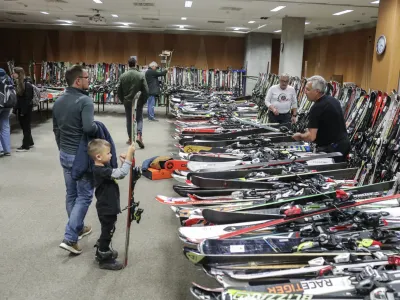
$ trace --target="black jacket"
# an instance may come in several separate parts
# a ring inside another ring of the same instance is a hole
[[[29,82],[25,80],[25,90],[23,95],[21,96],[17,95],[17,102],[15,108],[19,113],[20,114],[24,115],[31,111],[33,107],[33,102],[34,93],[33,86]]]
[[[149,95],[152,96],[156,96],[160,94],[160,87],[158,79],[159,77],[164,76],[167,74],[167,70],[163,71],[154,70],[150,68],[146,71],[145,75],[149,90]]]

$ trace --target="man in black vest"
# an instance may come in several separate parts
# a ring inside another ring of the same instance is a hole
[[[306,93],[308,100],[314,102],[309,114],[308,129],[305,133],[297,133],[293,135],[293,140],[315,142],[317,145],[317,150],[321,152],[341,152],[344,157],[335,161],[343,161],[349,153],[351,148],[349,139],[341,106],[338,100],[331,96],[325,94],[326,86],[326,82],[324,78],[320,76],[314,76],[309,78],[306,87]]]

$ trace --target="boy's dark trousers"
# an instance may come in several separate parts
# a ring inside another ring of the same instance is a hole
[[[101,226],[101,234],[99,240],[99,251],[104,252],[106,252],[110,250],[109,246],[111,242],[113,234],[114,234],[115,230],[115,224],[117,220],[117,215],[98,215]]]

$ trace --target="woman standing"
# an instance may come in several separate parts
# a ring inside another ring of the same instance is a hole
[[[34,93],[32,85],[26,80],[25,75],[24,69],[20,67],[15,67],[12,75],[16,83],[17,103],[15,108],[23,134],[23,141],[21,147],[17,148],[17,152],[25,152],[29,150],[34,144],[31,133],[31,118],[33,106],[33,99]]]
[[[10,156],[11,151],[10,132],[10,124],[9,117],[11,113],[12,108],[8,108],[0,107],[0,157],[6,156]],[[2,80],[11,81],[11,80],[7,75],[4,69],[0,68],[0,82],[4,82]],[[11,82],[7,83],[11,85]]]

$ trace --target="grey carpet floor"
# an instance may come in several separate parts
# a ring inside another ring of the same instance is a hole
[[[52,130],[52,123],[50,119],[34,126],[32,132],[36,147],[28,153],[16,153],[15,149],[21,145],[22,134],[18,129],[12,132],[12,156],[0,158],[0,243],[2,247],[0,258],[0,299],[20,300],[33,299],[129,299],[142,300],[149,299],[178,300],[193,299],[189,290],[192,281],[212,287],[218,286],[214,280],[206,276],[202,270],[188,261],[182,254],[182,246],[176,234],[180,224],[169,208],[157,202],[154,198],[157,194],[176,196],[172,189],[173,179],[157,181],[151,181],[145,178],[140,179],[136,187],[136,198],[145,210],[141,224],[133,223],[131,229],[130,257],[128,268],[117,272],[100,270],[94,260],[94,245],[100,233],[100,226],[96,213],[94,199],[86,218],[86,223],[93,226],[93,233],[80,242],[84,252],[75,258],[59,248],[67,219],[65,208],[65,190],[62,171]],[[167,121],[164,108],[157,108],[158,123],[144,121],[144,139],[146,148],[142,150],[138,149],[136,155],[138,163],[149,157],[157,155],[167,155],[175,150],[171,136],[174,128]],[[111,132],[119,153],[126,151],[127,136],[123,108],[119,107],[106,107],[106,113],[96,114],[95,119],[104,122]],[[123,256],[125,237],[126,213],[119,215],[113,246]],[[121,206],[126,205],[128,194],[128,177],[120,182],[121,198]]]

